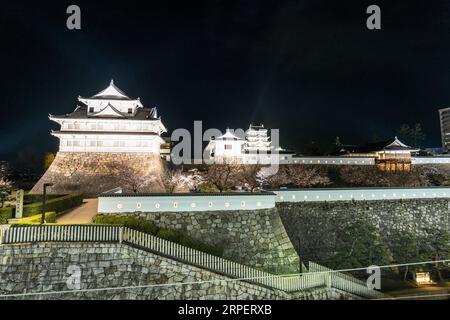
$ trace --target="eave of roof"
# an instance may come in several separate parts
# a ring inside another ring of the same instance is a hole
[[[50,115],[50,118],[57,119],[99,119],[122,120],[146,120],[157,121],[161,118],[155,118],[149,116],[152,114],[152,109],[148,108],[137,108],[136,114],[131,116],[126,115],[120,118],[116,117],[101,116],[101,117],[96,116],[88,115],[87,110],[87,106],[83,105],[84,106],[79,106],[71,113],[63,115]]]
[[[137,132],[117,131],[83,131],[67,130],[63,130],[61,131],[52,131],[51,133],[55,135],[71,135],[80,134],[85,135],[89,134],[94,135],[143,135],[160,136],[156,133],[152,132]]]
[[[277,195],[273,192],[264,191],[262,192],[234,192],[212,193],[100,193],[98,197],[153,197],[170,197],[203,196],[214,196],[218,197],[229,196],[273,196]]]

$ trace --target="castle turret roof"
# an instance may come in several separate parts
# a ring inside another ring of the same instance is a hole
[[[119,88],[115,85],[113,80],[111,80],[109,86],[107,87],[106,88],[88,99],[101,99],[120,100],[136,100],[131,98],[127,95]]]

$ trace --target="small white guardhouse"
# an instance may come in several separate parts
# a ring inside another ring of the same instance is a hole
[[[227,129],[225,134],[215,138],[211,139],[206,149],[210,159],[217,163],[242,163],[243,154],[243,150],[245,142],[245,139],[239,137],[230,131],[230,129]]]

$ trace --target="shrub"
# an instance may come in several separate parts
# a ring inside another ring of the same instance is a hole
[[[121,217],[109,215],[97,215],[95,219],[95,224],[99,224],[122,225],[129,228],[136,230],[154,235],[156,235],[158,231],[157,227],[152,221],[148,221],[140,219],[136,219],[131,217]]]
[[[9,219],[13,218],[15,211],[15,207],[13,206],[9,207],[0,208],[0,224],[6,224],[8,220]]]
[[[45,219],[47,223],[56,223],[56,219],[57,215],[56,212],[46,212],[45,215]]]
[[[42,194],[25,194],[24,197],[24,205],[29,204],[37,202],[42,202]],[[53,199],[62,197],[68,195],[66,194],[47,194],[46,197],[46,201],[48,201]]]
[[[200,241],[185,235],[181,232],[176,230],[164,228],[159,228],[151,221],[124,216],[104,215],[97,215],[95,219],[95,224],[120,225],[142,232],[151,234],[163,239],[194,249],[217,256],[222,257],[223,253],[223,248],[216,246],[206,244]]]
[[[37,214],[29,217],[24,218],[19,221],[14,223],[15,224],[21,225],[26,224],[40,224],[42,215],[41,214]],[[55,223],[56,221],[56,212],[46,212],[45,215],[45,219],[46,223]]]
[[[157,227],[153,222],[144,220],[136,219],[132,219],[132,218],[126,220],[124,225],[132,229],[138,230],[142,232],[154,235],[156,235],[158,231]]]
[[[51,211],[58,213],[72,208],[82,204],[83,198],[82,194],[71,194],[67,195],[46,201],[46,210]],[[36,202],[26,205],[24,205],[23,210],[23,216],[26,217],[36,214],[40,213],[42,210],[42,202]]]
[[[170,241],[177,243],[180,243],[180,241],[182,237],[180,233],[178,231],[170,229],[162,228],[157,232],[157,237]]]
[[[109,215],[97,215],[95,218],[95,223],[98,224],[103,224],[120,225],[124,225],[127,218],[128,217],[121,217]]]
[[[204,252],[220,257],[224,256],[223,255],[223,248],[217,246],[209,245],[190,237],[186,236],[182,236],[180,240],[179,244]]]

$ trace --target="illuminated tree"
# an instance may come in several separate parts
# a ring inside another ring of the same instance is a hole
[[[261,177],[260,173],[262,166],[260,165],[241,165],[238,171],[237,178],[237,179],[242,185],[243,189],[247,190],[248,191],[253,192],[258,189],[261,188]]]
[[[48,152],[44,154],[44,164],[43,162],[44,167],[44,171],[46,171],[50,166],[54,160],[55,158],[55,154],[51,153],[52,152]]]
[[[127,165],[117,164],[109,164],[108,169],[111,175],[116,177],[117,180],[121,187],[122,187],[126,190],[131,190],[133,193],[144,192],[151,183],[155,182],[155,177],[150,177],[144,174],[141,171]]]
[[[163,186],[164,186],[166,192],[168,193],[172,193],[176,191],[182,186],[184,185],[183,180],[183,175],[182,170],[178,169],[171,169],[167,168],[164,172],[161,178]]]
[[[326,168],[317,166],[299,165],[286,165],[280,167],[277,173],[267,178],[266,185],[270,188],[277,188],[285,186],[288,187],[298,187],[300,188],[318,186],[324,186],[330,184],[330,180],[327,175]]]
[[[237,174],[239,170],[239,166],[231,162],[224,161],[223,163],[219,163],[213,164],[208,166],[206,173],[205,178],[208,183],[216,188],[220,192],[226,191],[231,189],[235,187],[238,181]]]

